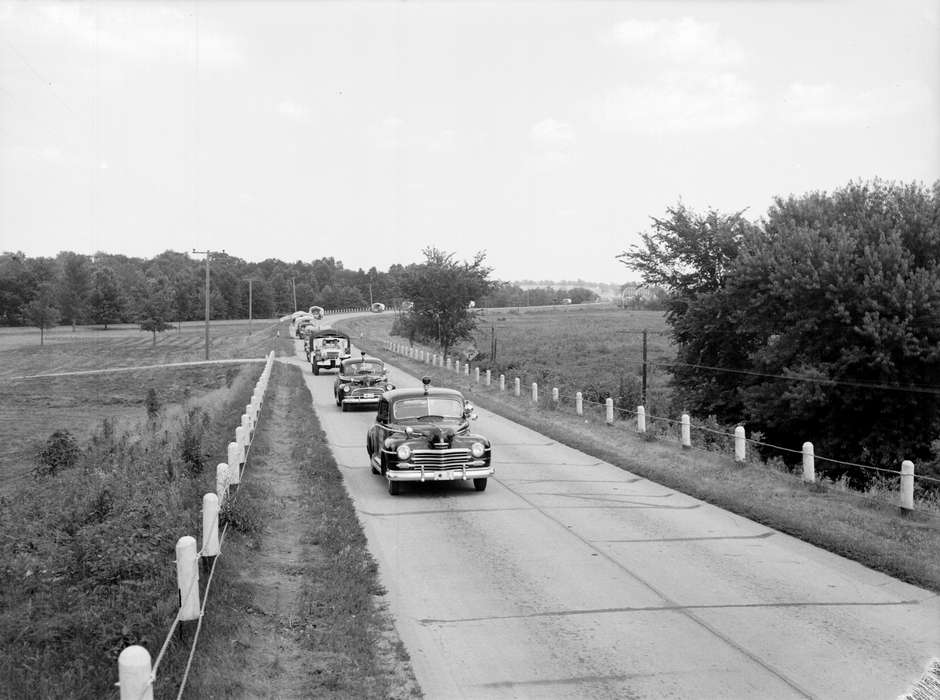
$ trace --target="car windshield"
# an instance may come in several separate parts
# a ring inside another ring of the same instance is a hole
[[[348,375],[357,375],[380,374],[383,370],[383,366],[381,362],[375,361],[358,361],[344,364],[344,373]]]
[[[392,413],[395,419],[419,419],[429,416],[433,416],[442,418],[459,419],[463,418],[463,403],[459,398],[451,397],[420,396],[401,399],[395,402]]]

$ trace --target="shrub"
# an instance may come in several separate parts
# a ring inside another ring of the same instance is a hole
[[[160,402],[155,389],[151,387],[148,390],[145,401],[148,418],[152,420],[158,416],[161,408]]]
[[[67,430],[56,430],[49,438],[37,455],[38,464],[34,468],[33,473],[35,477],[53,476],[62,470],[73,467],[77,462],[81,454],[76,438]]]

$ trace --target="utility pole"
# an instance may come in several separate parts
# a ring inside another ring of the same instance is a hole
[[[292,294],[293,304],[293,308],[296,312],[297,308],[296,287],[295,280],[292,276],[291,281]]]
[[[212,250],[198,251],[193,249],[192,253],[197,255],[201,254],[206,256],[205,259],[206,266],[205,271],[205,359],[210,360],[210,262],[212,258],[226,255],[225,251],[210,251]]]
[[[249,284],[249,308],[248,331],[248,335],[250,336],[252,332],[252,302],[253,304],[252,295],[252,288],[253,278],[248,278],[247,280]]]
[[[643,329],[642,334],[642,394],[641,392],[642,400],[642,404],[645,408],[647,405],[647,329]]]
[[[369,301],[370,309],[373,303],[373,296],[372,285],[370,282],[368,286],[369,288]]]

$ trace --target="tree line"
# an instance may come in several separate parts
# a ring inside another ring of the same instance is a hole
[[[645,283],[667,289],[666,316],[678,353],[670,367],[679,408],[729,424],[744,422],[766,442],[799,451],[803,441],[812,440],[817,455],[895,470],[902,459],[918,460],[936,473],[940,448],[940,181],[932,185],[856,182],[830,193],[818,192],[776,199],[764,218],[754,223],[739,213],[695,212],[680,204],[654,220],[640,243],[617,256],[643,278]],[[823,463],[825,469],[862,482],[871,477],[849,465]]]
[[[205,262],[181,252],[167,251],[149,259],[102,253],[88,256],[65,250],[54,257],[29,257],[20,252],[0,253],[0,325],[48,328],[61,324],[74,326],[90,324],[106,327],[112,324],[139,323],[147,330],[160,330],[170,322],[202,320],[205,314]],[[332,257],[290,263],[272,258],[255,264],[233,256],[221,255],[211,259],[210,312],[212,319],[248,318],[250,300],[252,317],[271,318],[315,305],[328,309],[363,307],[375,301],[394,308],[415,294],[403,292],[402,283],[417,264],[391,265],[387,271],[346,269],[342,262]],[[584,288],[566,289],[540,288],[526,291],[514,284],[500,282],[475,299],[479,306],[516,306],[560,303],[567,298],[576,303],[596,300],[596,294]]]

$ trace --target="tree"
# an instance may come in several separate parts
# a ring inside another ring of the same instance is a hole
[[[95,270],[92,280],[91,289],[88,299],[88,308],[90,319],[94,323],[103,325],[106,330],[108,325],[120,320],[123,307],[122,299],[111,269],[107,267],[100,267]]]
[[[753,377],[741,387],[741,396],[746,420],[773,440],[793,447],[811,439],[818,454],[837,456],[840,460],[896,469],[902,459],[927,460],[934,458],[931,442],[940,438],[940,205],[940,182],[931,191],[919,186],[876,182],[851,184],[830,194],[817,193],[777,200],[769,212],[762,233],[745,241],[727,289],[727,303],[735,307],[757,341],[750,355],[750,368],[763,374],[789,377],[784,379]]]
[[[669,284],[668,318],[678,349],[673,375],[680,402],[699,416],[714,414],[723,424],[744,420],[770,443],[798,450],[804,440],[813,441],[816,453],[843,461],[896,469],[902,459],[929,460],[935,457],[931,443],[940,437],[940,247],[940,182],[930,190],[918,185],[896,185],[879,182],[853,184],[832,193],[817,193],[777,200],[759,226],[726,220],[727,230],[705,238],[699,226],[669,226],[669,245],[648,245],[641,257],[624,256],[644,271],[644,281]],[[829,466],[836,474],[845,468]]]
[[[40,328],[40,344],[44,345],[44,329],[56,327],[60,318],[59,312],[55,305],[55,290],[51,283],[46,282],[40,285],[34,297],[22,308],[21,312],[28,325]]]
[[[77,323],[83,321],[88,309],[89,297],[91,292],[92,274],[88,266],[88,257],[71,252],[63,252],[58,255],[57,260],[60,266],[58,289],[58,305],[63,319],[72,326],[73,333]]]
[[[677,346],[676,364],[671,368],[681,407],[703,416],[715,414],[723,422],[739,421],[744,411],[739,394],[740,375],[717,372],[703,367],[747,367],[749,354],[756,339],[748,337],[742,330],[738,310],[727,306],[722,296],[727,274],[737,258],[742,239],[758,228],[743,218],[743,212],[727,215],[711,210],[705,215],[698,214],[681,205],[667,209],[667,218],[653,218],[652,231],[641,234],[643,243],[617,256],[626,266],[642,275],[644,287],[663,287],[668,293],[665,304],[667,322],[671,325],[673,339]]]
[[[140,310],[140,330],[152,333],[154,347],[156,342],[156,334],[170,329],[174,306],[174,291],[170,282],[167,278],[162,276],[156,279],[149,280],[147,293]]]
[[[400,280],[400,289],[405,297],[415,305],[406,318],[412,333],[437,341],[445,356],[456,341],[469,337],[476,324],[475,314],[469,308],[470,302],[484,298],[493,284],[488,279],[491,269],[485,265],[485,253],[477,253],[471,262],[456,262],[453,254],[444,252],[430,246],[422,251],[425,258],[424,263],[412,267]]]

